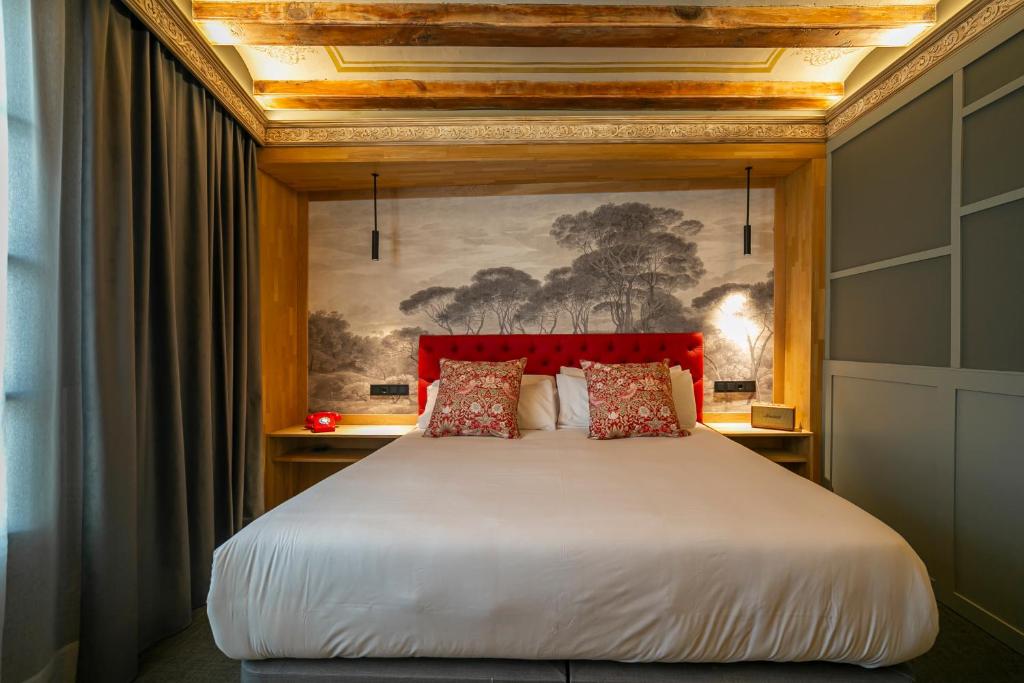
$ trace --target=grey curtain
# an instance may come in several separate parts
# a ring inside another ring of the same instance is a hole
[[[55,380],[62,407],[36,422],[54,432],[53,468],[15,480],[9,471],[8,488],[44,485],[54,492],[53,528],[64,534],[40,532],[45,552],[10,542],[3,647],[3,680],[22,680],[45,671],[77,648],[77,673],[80,680],[127,681],[135,677],[138,652],[189,624],[192,609],[205,603],[213,548],[262,511],[262,476],[255,142],[119,2],[108,0],[64,0],[42,3],[66,7],[63,29],[69,44],[64,69],[64,99],[63,145],[77,151],[47,170],[66,187],[81,187],[80,198],[71,192],[55,233],[60,265],[58,319],[53,323],[61,378]],[[33,565],[54,582],[36,593],[56,606],[38,614],[9,582]]]

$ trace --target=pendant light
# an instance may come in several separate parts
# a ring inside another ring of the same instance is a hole
[[[751,255],[751,245],[752,237],[750,221],[750,187],[752,166],[745,167],[746,173],[746,222],[743,229],[743,255]]]
[[[378,213],[377,208],[377,181],[379,174],[375,172],[372,173],[373,181],[373,203],[374,225],[371,235],[371,257],[373,261],[380,261],[379,246]]]

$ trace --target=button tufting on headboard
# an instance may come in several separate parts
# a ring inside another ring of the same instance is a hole
[[[636,362],[656,362],[668,358],[670,363],[690,370],[694,379],[698,417],[702,416],[702,389],[703,367],[702,335],[698,333],[654,333],[656,334],[516,335],[429,335],[420,337],[419,356],[419,405],[422,412],[426,399],[426,387],[440,377],[440,359],[504,361],[527,357],[526,374],[557,374],[560,366],[579,367],[581,359],[611,363]]]

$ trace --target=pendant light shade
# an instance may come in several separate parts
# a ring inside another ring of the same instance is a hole
[[[750,223],[750,187],[752,166],[745,167],[746,173],[746,221],[743,230],[743,255],[750,255],[752,252],[751,248],[752,244],[752,231]]]
[[[378,228],[377,195],[377,185],[378,173],[372,173],[373,181],[373,204],[374,224],[371,236],[371,259],[374,261],[380,261],[380,234]]]

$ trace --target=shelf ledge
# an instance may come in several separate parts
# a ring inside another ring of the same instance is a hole
[[[304,438],[323,439],[358,438],[396,439],[414,430],[416,426],[411,424],[399,425],[365,425],[343,424],[338,426],[334,432],[326,432],[316,433],[308,431],[301,424],[272,432],[266,435],[271,438]]]
[[[273,457],[272,460],[279,463],[317,463],[340,464],[351,464],[360,461],[369,454],[336,453],[328,452],[314,452],[296,452],[283,454]]]
[[[725,436],[734,437],[787,437],[806,438],[812,436],[812,432],[804,430],[791,431],[752,427],[749,423],[739,422],[712,422],[705,425]]]

